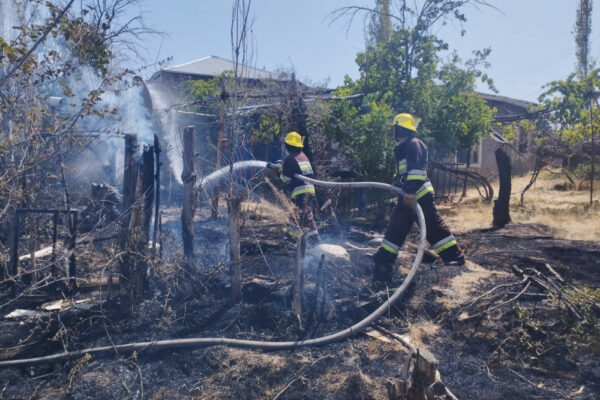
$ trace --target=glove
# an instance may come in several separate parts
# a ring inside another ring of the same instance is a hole
[[[393,185],[397,187],[401,187],[405,184],[404,183],[402,179],[402,175],[396,175],[393,180],[392,186]]]
[[[410,194],[405,194],[403,197],[403,202],[406,206],[411,208],[414,209],[415,207],[415,199],[414,195]]]
[[[282,161],[280,160],[277,161],[273,163],[271,162],[267,162],[267,168],[270,169],[277,171],[281,171],[282,169]]]

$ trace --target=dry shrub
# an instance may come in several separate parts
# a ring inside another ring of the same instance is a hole
[[[246,215],[252,215],[253,218],[267,220],[271,223],[284,224],[288,222],[288,216],[285,210],[265,200],[258,201],[244,201],[241,206],[242,212]]]

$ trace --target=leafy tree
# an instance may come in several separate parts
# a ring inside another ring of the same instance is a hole
[[[439,84],[434,87],[434,98],[433,107],[435,114],[429,122],[429,143],[435,143],[432,151],[454,151],[464,149],[471,149],[478,143],[480,139],[487,136],[490,131],[495,110],[488,107],[486,102],[474,91],[475,79],[477,73],[472,70],[461,69],[456,62],[442,66],[438,74]]]
[[[552,81],[546,85],[547,90],[539,96],[539,100],[543,109],[552,110],[549,119],[553,122],[558,134],[558,139],[563,142],[572,145],[591,137],[591,130],[585,126],[590,124],[590,115],[595,121],[598,111],[588,107],[591,96],[590,89],[600,87],[600,69],[595,69],[582,79],[578,79],[575,72],[568,76],[566,80],[562,81]]]
[[[576,17],[575,32],[575,40],[577,47],[577,65],[576,72],[568,76],[566,80],[560,81],[552,81],[546,85],[547,90],[539,97],[541,108],[550,111],[549,118],[558,133],[555,145],[565,148],[564,153],[581,153],[590,161],[590,205],[593,201],[593,197],[595,173],[595,147],[594,136],[600,127],[598,121],[598,89],[600,85],[600,69],[593,69],[593,61],[590,57],[590,46],[592,2],[588,0],[580,0]]]
[[[381,160],[387,160],[386,154],[394,147],[390,133],[389,123],[378,126],[381,131],[368,130],[359,122],[378,121],[384,109],[391,115],[400,112],[410,112],[422,119],[419,136],[429,143],[434,154],[471,148],[479,139],[490,131],[494,111],[475,93],[475,83],[478,79],[487,84],[494,90],[492,81],[480,70],[487,65],[486,59],[490,49],[474,52],[474,58],[463,64],[456,56],[446,63],[442,61],[441,53],[448,50],[448,44],[431,32],[433,27],[452,18],[464,23],[466,19],[462,9],[469,4],[488,4],[483,2],[436,0],[426,0],[414,2],[401,0],[396,2],[397,15],[388,14],[394,23],[392,33],[388,41],[379,41],[356,56],[361,77],[354,82],[348,78],[342,88],[338,88],[337,95],[364,94],[363,103],[359,105],[338,105],[334,111],[338,113],[333,119],[337,121],[356,121],[340,123],[341,129],[346,131],[346,142],[354,144],[367,134],[374,135],[372,152],[382,155]],[[360,169],[365,175],[391,177],[393,169],[382,170],[390,163],[382,162],[376,164],[367,162],[371,155],[355,152],[352,159],[356,165],[369,166],[370,170]],[[348,7],[336,11],[335,18],[345,15],[353,17],[359,12],[367,12],[374,16],[388,15],[380,10],[381,4],[377,1],[376,8]],[[377,112],[377,118],[366,118],[372,112]]]

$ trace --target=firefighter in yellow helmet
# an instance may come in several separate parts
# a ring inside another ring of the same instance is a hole
[[[313,185],[308,182],[303,181],[295,177],[296,173],[307,177],[313,177],[314,173],[309,160],[302,150],[304,146],[303,141],[303,137],[298,133],[294,131],[287,134],[285,138],[285,146],[288,154],[283,163],[279,168],[279,177],[283,183],[285,183],[292,199],[297,208],[296,215],[297,224],[291,223],[288,233],[293,237],[298,237],[297,225],[302,229],[308,230],[311,233],[318,235],[317,227],[314,219],[315,195],[315,189]]]
[[[397,144],[394,150],[396,161],[397,174],[393,183],[405,191],[406,195],[399,197],[398,202],[391,215],[381,247],[373,257],[374,263],[373,281],[377,284],[384,283],[391,283],[394,262],[416,218],[414,210],[415,202],[419,203],[422,208],[426,223],[427,239],[433,249],[443,260],[446,265],[464,266],[464,257],[454,237],[440,215],[435,205],[433,188],[427,176],[428,148],[422,141],[415,137],[420,120],[408,113],[403,113],[395,116],[392,125],[393,134]]]

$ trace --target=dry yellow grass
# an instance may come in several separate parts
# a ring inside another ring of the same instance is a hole
[[[243,212],[252,214],[256,218],[268,220],[273,223],[285,224],[288,220],[288,213],[281,207],[277,205],[270,203],[265,200],[261,200],[260,202],[252,201],[246,201],[242,203],[241,207]]]
[[[440,329],[440,326],[429,320],[423,320],[415,322],[408,323],[408,331],[407,335],[410,337],[412,346],[416,348],[428,347],[428,345],[437,335]]]
[[[506,272],[500,271],[492,271],[485,268],[478,264],[468,261],[467,261],[462,273],[454,277],[448,282],[448,286],[454,294],[452,295],[444,295],[436,299],[447,309],[452,309],[457,307],[472,298],[473,293],[477,288],[477,287],[483,280],[493,277],[506,277],[510,275]]]
[[[519,177],[513,177],[512,184],[511,207],[511,217],[513,222],[524,223],[537,223],[544,224],[552,228],[554,235],[558,238],[574,240],[599,241],[600,235],[600,193],[594,195],[594,204],[590,207],[589,200],[589,191],[579,191],[575,190],[561,191],[554,189],[557,184],[563,184],[567,181],[563,179],[551,179],[547,173],[542,173],[534,185],[528,191],[525,196],[525,206],[520,206],[520,193],[530,180],[529,176]],[[475,229],[488,228],[492,223],[492,216],[493,204],[484,204],[475,190],[471,190],[461,203],[439,205],[440,210],[452,230],[459,233]],[[493,182],[496,198],[498,191],[498,182]]]

